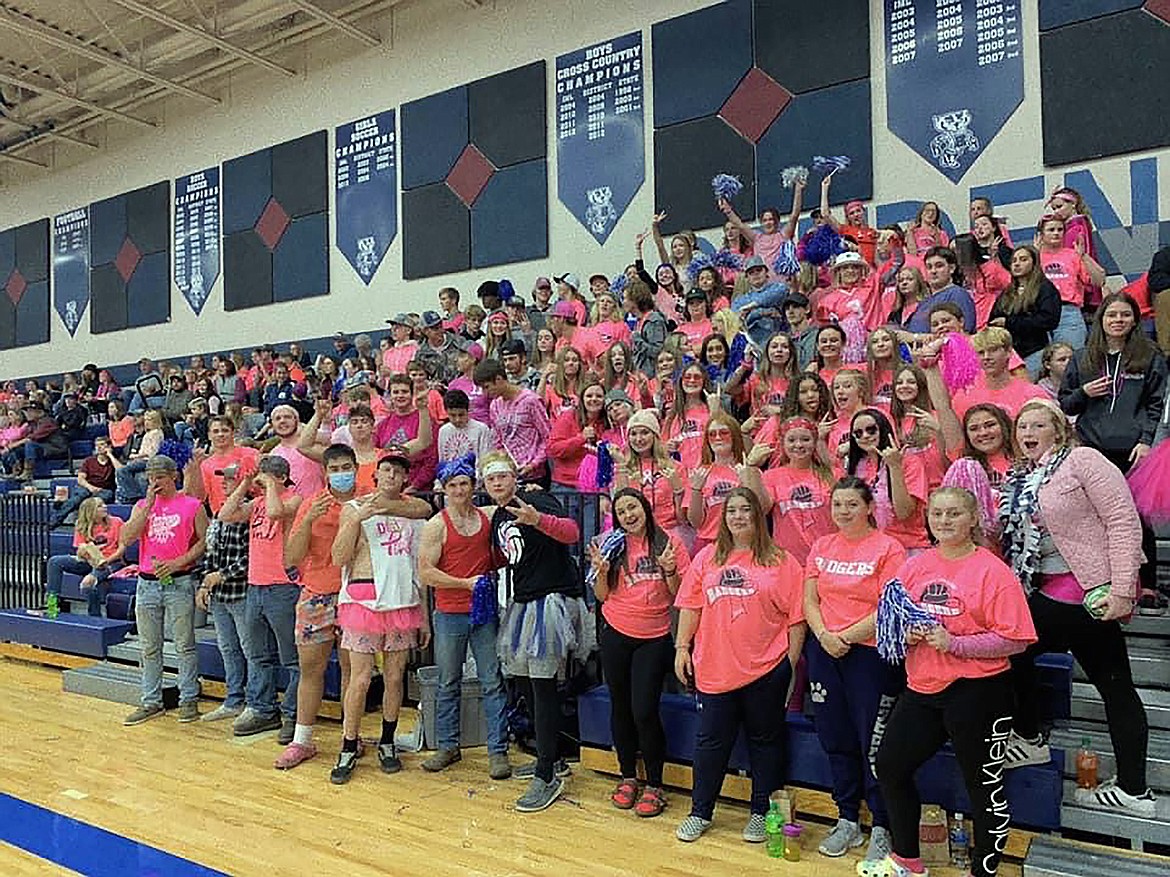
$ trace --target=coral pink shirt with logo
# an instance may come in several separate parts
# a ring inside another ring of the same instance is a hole
[[[722,565],[715,562],[716,546],[712,545],[699,551],[682,583],[674,605],[681,609],[692,609],[701,613],[693,651],[696,687],[703,693],[716,694],[739,689],[769,673],[787,657],[789,628],[803,620],[803,572],[798,562],[787,553],[782,554],[776,566],[759,566],[747,550],[732,551]]]
[[[1060,293],[1062,303],[1083,307],[1085,303],[1085,295],[1092,282],[1080,256],[1074,249],[1063,248],[1058,250],[1040,253],[1041,264],[1046,277],[1055,285]]]
[[[826,485],[813,469],[799,469],[787,466],[781,466],[765,470],[761,481],[774,502],[771,514],[773,539],[778,546],[791,553],[802,565],[808,556],[810,546],[818,539],[831,533],[833,528],[830,512],[830,485]]]
[[[734,488],[739,486],[739,479],[735,470],[729,466],[714,464],[710,468],[700,490],[703,499],[704,517],[701,525],[697,531],[697,538],[709,543],[714,541],[718,535],[723,506],[727,496]],[[683,508],[689,508],[690,497],[688,495],[688,505]]]
[[[682,418],[672,418],[666,429],[663,437],[667,441],[677,438],[679,458],[684,468],[689,471],[699,465],[704,434],[710,417],[710,409],[705,404],[689,407]]]
[[[202,461],[200,469],[207,500],[213,514],[218,514],[227,498],[223,484],[224,476],[214,474],[218,471],[222,471],[233,465],[240,466],[237,478],[243,478],[257,470],[259,453],[256,449],[239,446],[234,446],[226,452],[213,455]]]
[[[839,633],[876,612],[879,597],[885,584],[895,577],[906,560],[906,552],[900,542],[879,530],[874,530],[859,540],[851,540],[838,532],[817,539],[810,550],[806,566],[806,579],[816,579],[819,605],[823,622],[829,631]],[[863,644],[876,645],[872,637]]]
[[[296,448],[291,446],[278,445],[269,452],[274,455],[279,456],[288,462],[290,470],[290,479],[293,483],[293,490],[299,495],[307,499],[315,495],[325,488],[326,482],[322,465],[307,457]]]
[[[630,345],[632,336],[629,328],[624,322],[613,320],[599,322],[591,327],[596,339],[603,345],[603,349],[607,349],[615,343],[620,341]]]
[[[1037,398],[1041,399],[1048,398],[1046,393],[1042,388],[1023,379],[1013,378],[1002,388],[992,389],[987,386],[985,375],[981,372],[976,378],[972,386],[955,394],[952,399],[952,403],[955,415],[961,423],[967,410],[977,404],[986,403],[994,404],[1006,411],[1013,420],[1026,402]]]
[[[293,583],[286,571],[283,558],[285,535],[285,521],[272,519],[267,514],[265,496],[261,495],[253,499],[249,527],[248,581],[250,585],[262,586]],[[280,495],[283,503],[296,494],[291,490],[286,490]]]
[[[679,325],[676,331],[681,332],[685,335],[693,355],[697,356],[703,340],[713,333],[712,323],[708,318],[697,322],[684,322]]]
[[[90,541],[99,546],[102,556],[108,559],[116,552],[119,546],[119,537],[124,524],[123,519],[110,515],[106,524],[96,525],[92,528]],[[81,533],[75,530],[72,543],[74,547],[79,547],[87,541],[82,537]]]
[[[661,528],[671,530],[681,525],[675,510],[674,491],[669,478],[658,470],[656,463],[642,458],[638,464],[642,476],[629,475],[629,486],[641,492],[650,503],[656,521]],[[687,473],[679,463],[673,463],[675,468],[685,488],[687,481]]]
[[[200,500],[182,493],[177,493],[170,498],[156,497],[141,537],[138,568],[144,573],[153,574],[155,562],[174,560],[188,551],[194,538],[196,516],[202,505]],[[147,500],[139,500],[134,508],[144,507]]]
[[[987,549],[978,546],[973,554],[957,560],[947,560],[935,548],[907,561],[898,574],[914,603],[937,619],[951,635],[967,635],[993,631],[1008,640],[1026,643],[1035,642],[1037,638],[1023,589],[1010,568]],[[978,679],[997,675],[1009,669],[1009,658],[961,658],[938,650],[923,641],[910,647],[905,662],[908,684],[912,690],[924,694],[939,693],[959,678]]]
[[[607,622],[625,636],[640,639],[653,639],[670,634],[671,612],[674,600],[657,560],[647,552],[647,539],[627,537],[625,561],[618,567],[616,585],[602,604],[602,612]],[[674,535],[666,534],[678,564],[679,576],[685,576],[690,566],[689,557],[681,541]]]
[[[917,506],[912,514],[904,519],[897,519],[893,512],[891,499],[890,519],[884,526],[884,533],[897,539],[908,549],[926,548],[930,543],[926,528],[925,515],[926,501],[929,495],[926,471],[921,454],[903,454],[902,472],[908,495],[917,501]],[[875,493],[888,490],[886,477],[879,472],[874,472],[869,460],[864,458],[858,466],[857,475],[868,482]]]

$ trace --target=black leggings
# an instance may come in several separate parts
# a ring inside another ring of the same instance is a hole
[[[1039,641],[1012,659],[1012,676],[1016,699],[1016,732],[1023,737],[1033,738],[1040,734],[1035,661],[1037,655],[1047,652],[1071,652],[1102,698],[1117,766],[1117,781],[1122,791],[1139,796],[1147,790],[1146,769],[1148,726],[1145,710],[1133,683],[1124,634],[1118,621],[1103,622],[1096,620],[1080,605],[1062,603],[1035,592],[1028,600]]]
[[[672,640],[669,634],[653,639],[640,639],[627,636],[606,623],[601,634],[601,662],[611,701],[611,731],[623,778],[634,778],[636,774],[636,760],[639,749],[643,757],[648,785],[661,788],[666,751],[666,739],[659,711],[659,704],[664,680],[672,666],[674,653]]]
[[[553,780],[555,763],[559,753],[559,737],[562,714],[557,678],[517,677],[521,692],[525,697],[530,709],[537,751],[535,774],[547,783]]]
[[[1012,725],[1010,710],[1012,693],[1007,671],[989,678],[956,680],[939,693],[928,695],[909,690],[903,693],[893,708],[877,755],[876,771],[888,811],[893,853],[903,857],[918,858],[921,803],[913,775],[919,767],[934,755],[949,738],[952,743],[973,809],[974,851],[971,873],[977,877],[994,877],[1008,837],[1009,814],[1003,782],[1003,755]]]

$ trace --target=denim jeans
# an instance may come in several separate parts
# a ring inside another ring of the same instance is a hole
[[[224,664],[226,693],[224,707],[237,708],[245,704],[245,689],[248,675],[246,658],[247,626],[246,599],[225,602],[212,595],[211,613],[216,631],[218,648]]]
[[[194,630],[196,580],[192,575],[175,576],[171,585],[164,586],[158,580],[138,579],[136,595],[136,619],[141,649],[142,682],[142,707],[163,706],[162,691],[164,624],[168,615],[172,629],[172,635],[178,656],[179,704],[195,703],[199,696],[198,667]]]
[[[76,512],[84,500],[91,497],[98,497],[108,504],[114,500],[114,491],[102,489],[92,492],[78,486],[70,488],[70,495],[56,512],[56,520],[59,524],[64,522],[70,514]]]
[[[1087,337],[1087,328],[1081,309],[1072,304],[1064,303],[1061,307],[1060,321],[1051,334],[1051,342],[1063,342],[1069,344],[1077,352],[1084,348]]]
[[[96,570],[87,562],[75,556],[69,555],[58,555],[49,558],[47,566],[47,593],[59,596],[61,591],[63,575],[67,573],[83,576],[93,573],[97,580],[95,586],[86,591],[89,615],[100,617],[102,604],[109,589],[108,579],[111,574],[121,568],[122,564],[108,565]]]
[[[295,584],[250,585],[247,592],[245,626],[247,633],[242,639],[248,663],[247,702],[257,714],[265,717],[276,715],[278,711],[276,703],[278,665],[288,670],[289,678],[280,709],[286,718],[295,720],[299,666],[295,638],[295,610],[300,594],[300,586]]]
[[[507,730],[505,716],[507,699],[496,649],[498,624],[470,625],[470,614],[436,612],[433,620],[435,661],[439,671],[439,686],[436,697],[435,728],[439,749],[457,749],[460,743],[460,720],[462,669],[469,642],[476,662],[488,732],[488,749],[491,754],[507,752]]]
[[[115,473],[117,501],[122,504],[129,504],[146,496],[145,475],[147,460],[139,459],[127,463]]]

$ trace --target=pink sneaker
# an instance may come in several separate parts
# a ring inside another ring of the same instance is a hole
[[[307,745],[294,742],[288,744],[274,763],[275,768],[281,770],[289,770],[316,756],[318,752],[317,747],[311,744]]]

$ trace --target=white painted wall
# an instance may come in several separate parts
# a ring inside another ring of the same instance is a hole
[[[455,285],[469,302],[480,280],[508,275],[525,295],[535,276],[566,272],[615,274],[631,258],[633,233],[645,227],[653,210],[652,67],[646,64],[646,123],[647,181],[603,249],[556,200],[553,70],[556,55],[642,27],[650,56],[650,24],[709,4],[690,0],[560,0],[501,0],[475,11],[456,0],[407,3],[380,21],[365,22],[383,35],[384,46],[369,51],[338,38],[309,48],[298,67],[310,71],[296,80],[267,80],[260,86],[235,81],[220,107],[180,117],[171,109],[164,127],[112,145],[84,163],[47,174],[8,169],[0,204],[0,229],[13,226],[215,164],[262,147],[368,115],[432,93],[541,58],[548,63],[550,250],[548,260],[407,283],[401,279],[401,231],[368,290],[335,248],[331,249],[331,294],[327,297],[227,314],[222,309],[222,276],[198,320],[175,289],[170,324],[90,337],[87,317],[72,340],[54,311],[50,344],[0,354],[0,377],[76,369],[85,361],[124,363],[145,355],[168,357],[201,350],[242,348],[258,342],[379,328],[385,315],[432,306],[438,286]],[[883,4],[872,0],[871,47],[873,78],[876,204],[930,198],[962,224],[971,187],[1044,173],[1049,190],[1080,166],[1046,171],[1042,168],[1036,0],[1023,0],[1026,99],[1023,104],[957,187],[885,130]],[[1130,222],[1130,161],[1154,155],[1162,178],[1170,177],[1170,149],[1087,164],[1125,226]],[[1033,223],[1043,204],[1039,202],[1005,206],[1014,227]],[[1170,218],[1170,184],[1162,182],[1158,192],[1159,217]],[[1134,244],[1134,252],[1148,253],[1152,243]],[[338,63],[339,50],[353,55]]]

